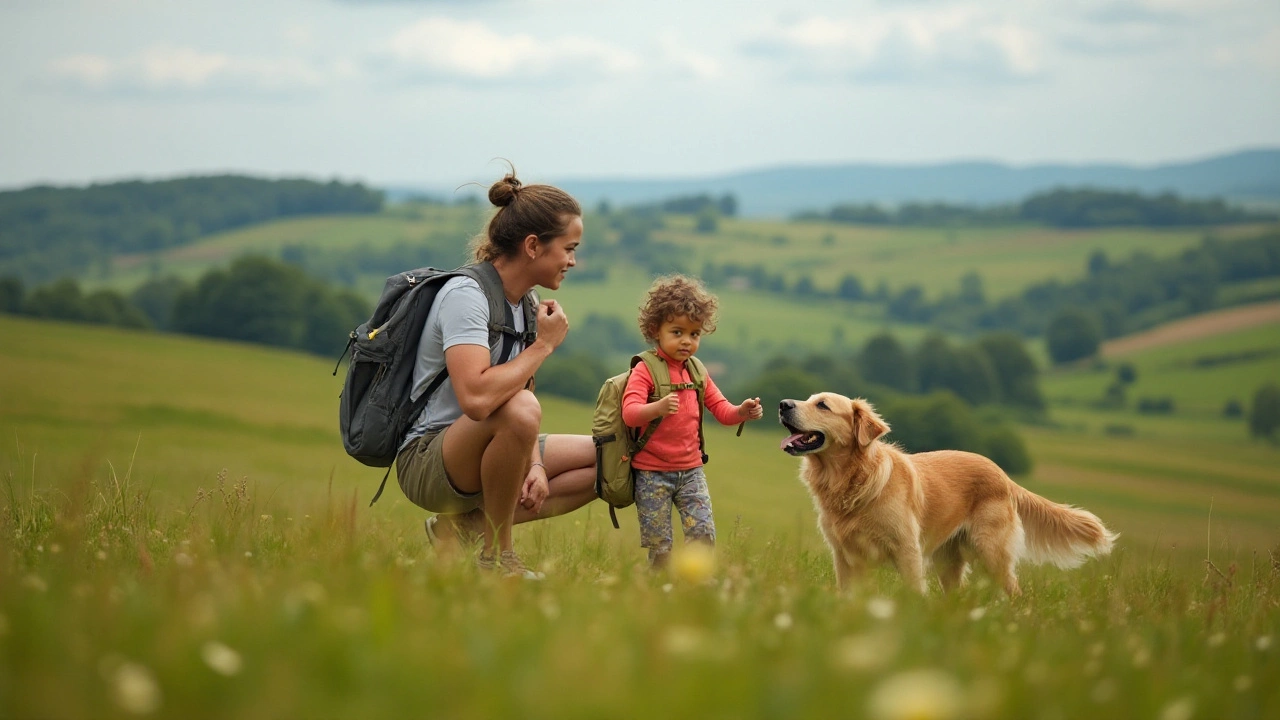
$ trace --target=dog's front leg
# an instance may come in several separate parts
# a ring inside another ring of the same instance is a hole
[[[865,566],[861,558],[851,554],[845,549],[834,545],[832,549],[834,566],[838,590],[843,593],[848,590],[853,582],[864,574]]]
[[[923,596],[927,590],[924,578],[922,552],[918,540],[912,539],[901,544],[894,552],[894,562],[908,587],[913,588]]]

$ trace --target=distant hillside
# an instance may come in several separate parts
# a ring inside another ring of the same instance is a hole
[[[628,180],[601,178],[569,178],[554,180],[590,208],[604,200],[619,206],[654,201],[682,195],[731,193],[737,197],[741,214],[752,216],[783,216],[849,202],[895,204],[907,202],[939,202],[985,205],[1018,201],[1034,193],[1058,187],[1091,187],[1154,193],[1170,191],[1189,197],[1219,197],[1236,203],[1280,205],[1280,148],[1244,151],[1198,161],[1143,167],[1114,164],[1065,165],[1049,164],[1018,167],[992,162],[959,162],[922,165],[859,164],[788,166],[697,178],[663,178]]]
[[[320,182],[302,179],[272,180],[241,176],[196,176],[154,182],[130,181],[75,187],[38,186],[0,193],[0,276],[11,275],[33,282],[107,265],[112,255],[154,251],[188,244],[212,233],[251,225],[278,218],[343,213],[376,213],[383,207],[383,194],[358,183]]]

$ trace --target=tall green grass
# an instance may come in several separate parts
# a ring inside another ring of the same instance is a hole
[[[768,422],[737,439],[729,428],[708,427],[709,475],[720,534],[715,565],[657,577],[645,571],[632,512],[616,532],[599,506],[516,529],[517,548],[549,577],[542,583],[507,582],[440,558],[426,543],[419,512],[393,486],[372,510],[366,505],[382,474],[344,457],[334,421],[339,383],[327,361],[295,353],[203,340],[0,317],[0,386],[0,715],[18,717],[201,717],[606,716],[1067,718],[1085,716],[1267,718],[1280,713],[1280,575],[1275,451],[1168,417],[1171,428],[1114,438],[1094,424],[1107,418],[1081,406],[1052,426],[1025,430],[1037,469],[1020,482],[1052,499],[1087,506],[1122,534],[1116,553],[1075,570],[1023,567],[1024,596],[1008,601],[979,573],[957,594],[916,598],[888,571],[875,572],[847,596],[839,596],[808,498]],[[552,432],[586,432],[590,408],[546,397],[543,422]]]

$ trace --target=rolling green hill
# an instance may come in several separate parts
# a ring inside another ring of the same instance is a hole
[[[31,340],[0,345],[0,433],[11,440],[0,449],[0,471],[26,486],[57,487],[72,479],[102,484],[132,468],[131,477],[171,508],[191,503],[198,488],[210,488],[219,471],[252,480],[260,496],[296,500],[327,495],[370,497],[382,473],[347,459],[338,440],[335,415],[340,382],[326,361],[298,353],[145,333],[0,317],[0,336]],[[1036,467],[1023,484],[1057,501],[1081,503],[1112,523],[1134,547],[1148,548],[1173,542],[1203,546],[1211,501],[1215,541],[1266,549],[1280,542],[1280,478],[1275,447],[1249,441],[1243,424],[1202,410],[1243,394],[1275,368],[1274,360],[1212,366],[1185,376],[1184,359],[1202,351],[1173,347],[1138,356],[1139,388],[1175,393],[1178,410],[1170,417],[1095,410],[1086,404],[1097,393],[1098,373],[1087,370],[1051,375],[1045,381],[1054,425],[1023,428]],[[808,498],[796,480],[796,461],[776,449],[781,435],[768,422],[736,439],[730,428],[709,427],[710,476],[718,516],[725,527],[738,522],[763,533],[797,533],[810,546],[819,543]],[[544,422],[549,431],[583,433],[590,426],[589,406],[544,397]],[[1273,326],[1216,339],[1213,348],[1280,348],[1280,328]],[[372,512],[410,520],[421,515],[392,489]],[[597,510],[553,522],[607,524],[607,516]],[[1132,434],[1115,437],[1106,427],[1128,425]],[[629,543],[633,532],[605,535]]]
[[[654,241],[674,243],[680,251],[675,259],[697,273],[706,262],[765,265],[770,271],[783,273],[790,282],[808,274],[819,288],[832,289],[846,273],[858,276],[870,292],[883,280],[893,291],[913,282],[925,285],[929,299],[958,291],[961,276],[978,271],[991,300],[1013,295],[1031,282],[1048,279],[1071,280],[1084,275],[1088,256],[1100,248],[1116,259],[1141,251],[1158,257],[1172,255],[1198,243],[1205,233],[1199,229],[1162,230],[1131,228],[1088,230],[1060,230],[1037,227],[962,228],[893,228],[852,226],[832,223],[723,218],[715,234],[697,234],[691,217],[666,216],[666,227],[653,233]],[[464,263],[467,239],[482,230],[488,211],[476,206],[401,206],[374,216],[344,216],[282,220],[211,236],[182,248],[118,257],[108,276],[97,281],[126,291],[154,274],[174,273],[190,278],[250,251],[277,256],[288,245],[320,248],[386,247],[402,242],[420,242]],[[601,216],[588,214],[581,269],[591,270],[592,244],[615,244],[618,235]],[[1225,239],[1257,233],[1257,226],[1240,226],[1214,231]],[[370,296],[380,290],[383,277],[362,277],[359,288]],[[575,284],[571,275],[565,291]]]

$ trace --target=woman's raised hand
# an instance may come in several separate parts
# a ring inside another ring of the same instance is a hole
[[[569,328],[568,319],[559,303],[553,299],[540,301],[538,312],[538,339],[547,342],[553,349],[559,346],[564,340]]]

